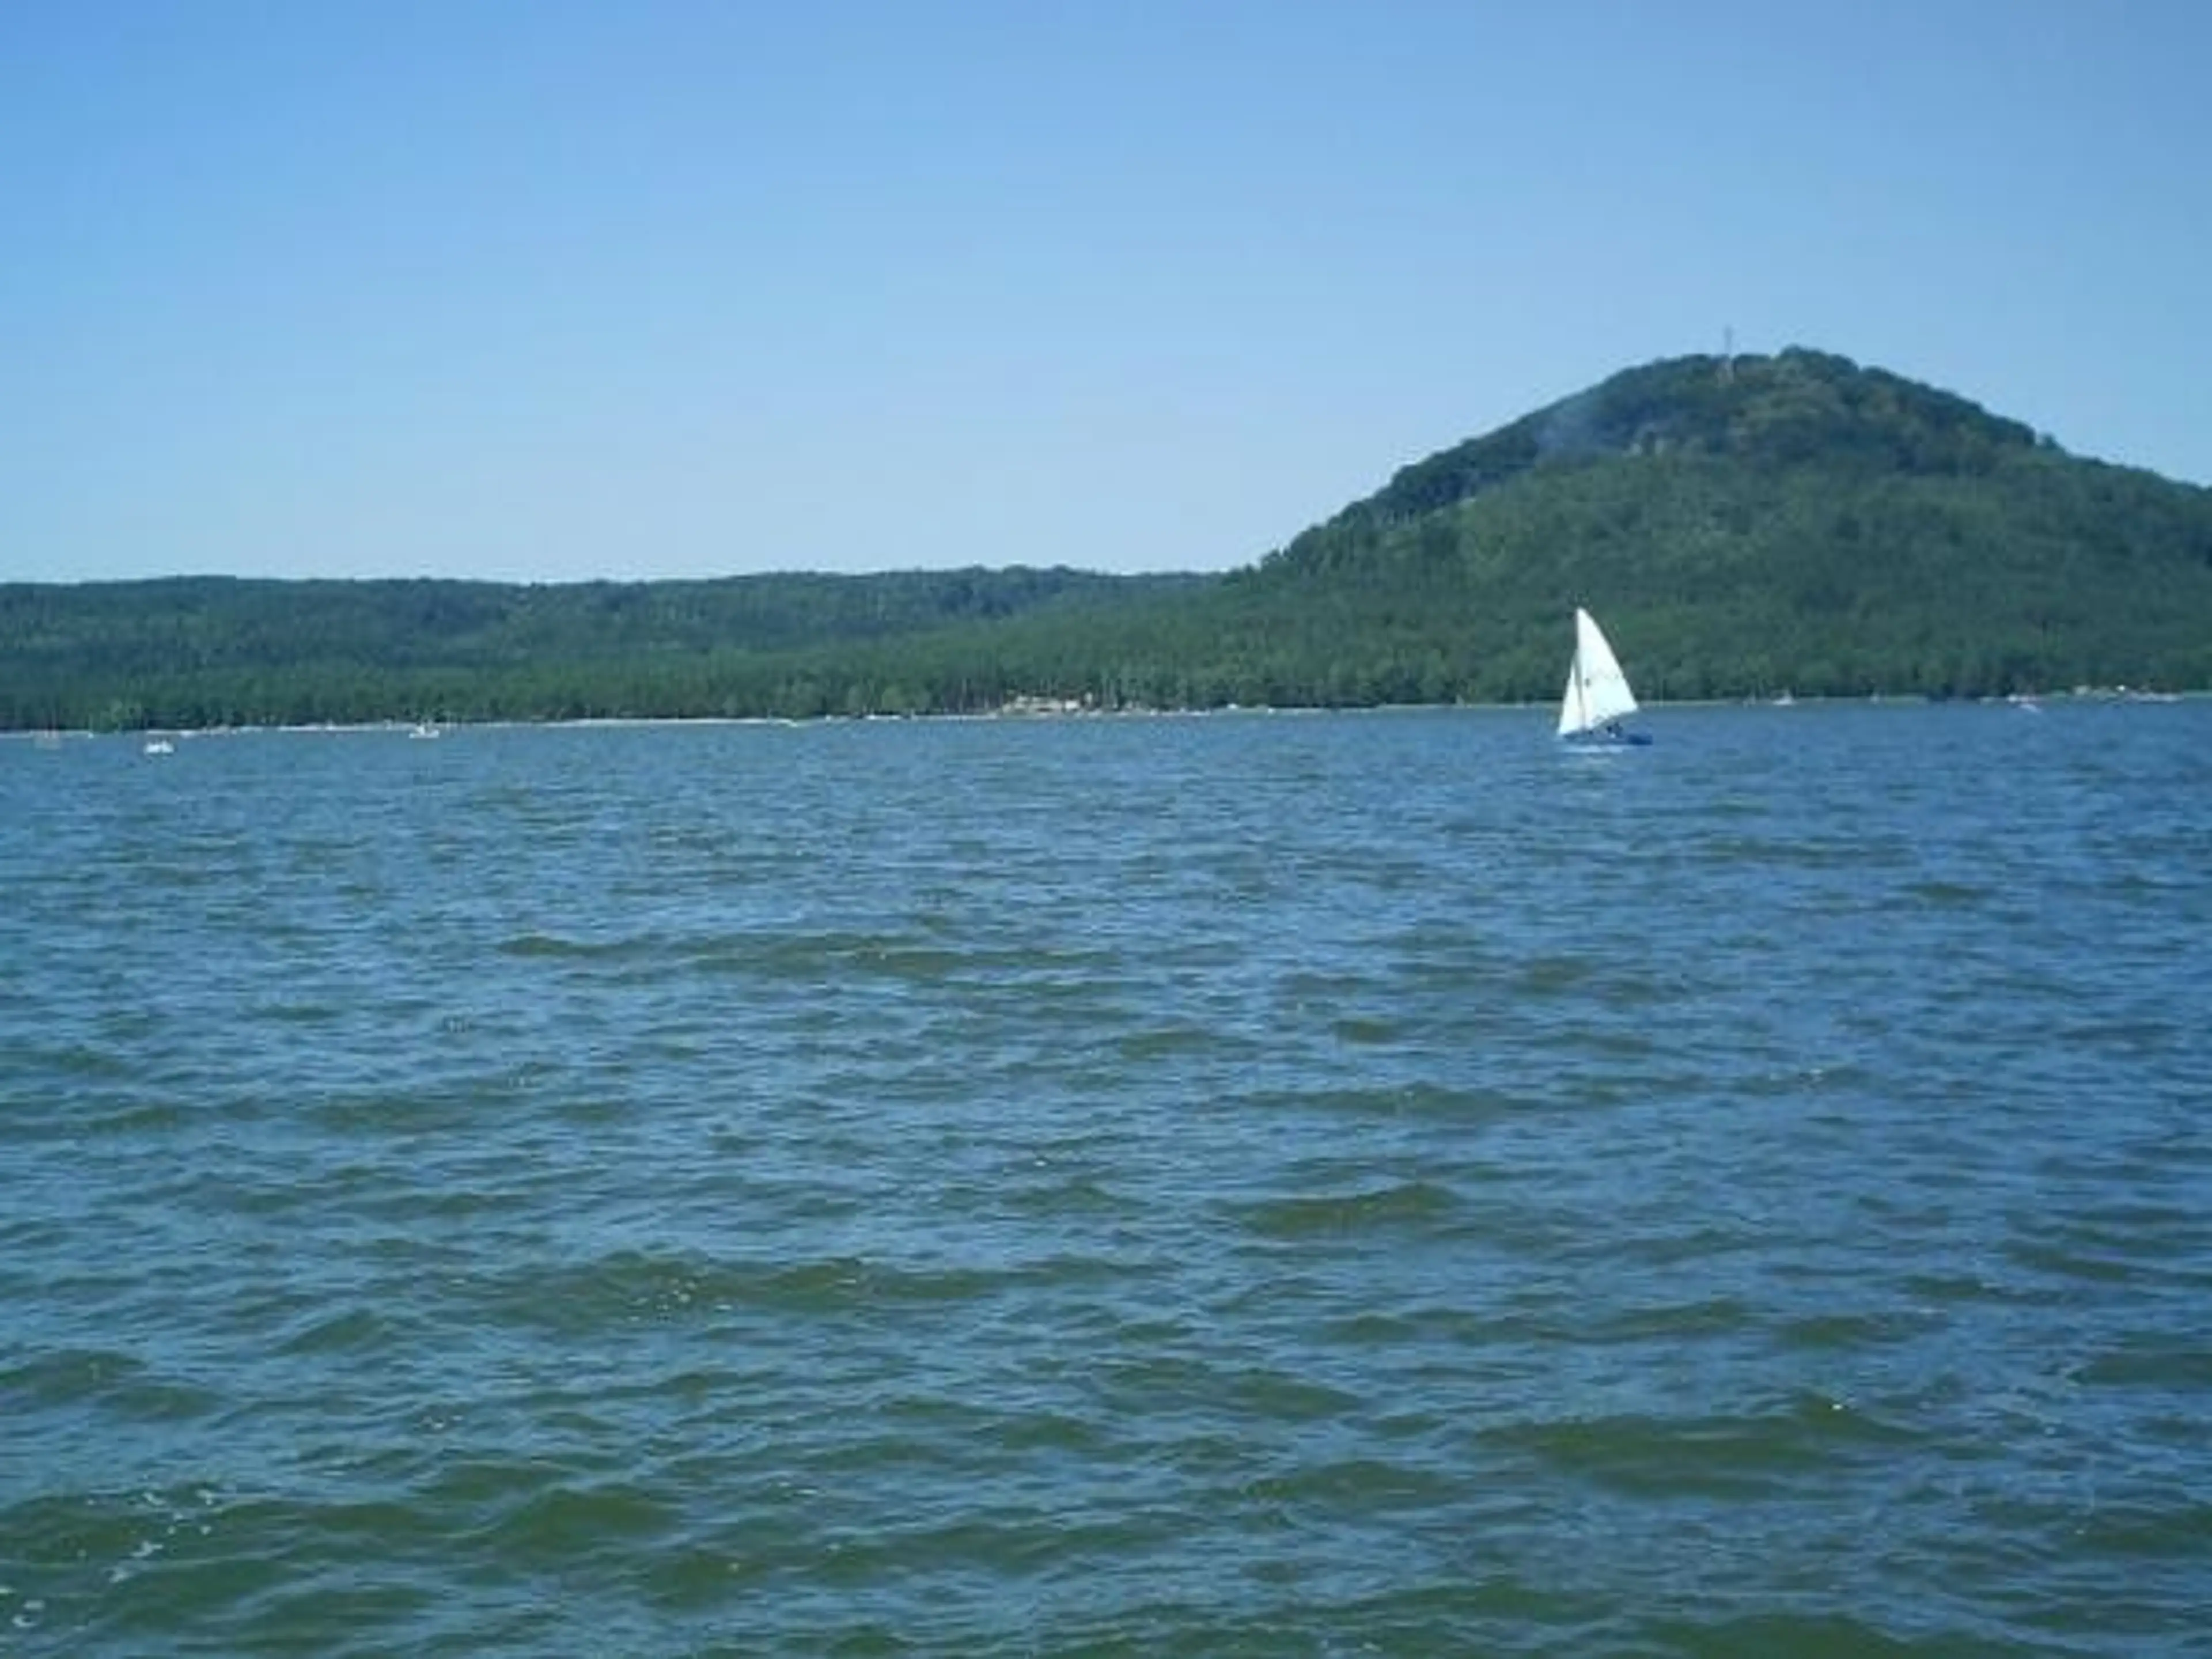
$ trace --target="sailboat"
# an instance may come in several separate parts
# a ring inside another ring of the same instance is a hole
[[[1642,746],[1651,743],[1649,734],[1623,727],[1620,720],[1638,710],[1638,702],[1611,647],[1595,619],[1583,608],[1575,611],[1576,647],[1559,712],[1558,734],[1562,740],[1588,747]]]

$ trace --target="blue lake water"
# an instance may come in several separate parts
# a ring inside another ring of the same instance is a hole
[[[2044,712],[1955,705],[1659,710],[1646,752],[1559,753],[1545,711],[516,730],[194,736],[158,757],[120,739],[0,742],[0,1654],[2188,1654],[2212,1649],[2212,704],[2058,703]]]

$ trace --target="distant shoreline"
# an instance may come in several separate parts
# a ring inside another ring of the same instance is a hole
[[[442,720],[433,722],[440,734],[458,732],[739,727],[793,728],[857,725],[1179,720],[1210,718],[1370,716],[1441,713],[1548,714],[1548,702],[1407,703],[1337,706],[1301,705],[1226,705],[1180,708],[1007,708],[992,711],[844,714],[800,716],[617,716],[551,719]],[[2157,692],[2117,687],[2000,696],[1943,697],[1916,693],[1877,693],[1866,696],[1648,700],[1642,706],[1646,711],[1887,707],[2028,707],[2055,704],[2148,705],[2193,702],[2212,698],[2210,691]],[[154,736],[198,738],[247,735],[411,736],[422,721],[375,721],[203,726],[152,726],[120,730],[0,727],[0,739],[40,743],[106,738],[141,739]]]

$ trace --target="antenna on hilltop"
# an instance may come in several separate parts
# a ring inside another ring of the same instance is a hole
[[[1733,329],[1731,325],[1724,328],[1723,350],[1721,365],[1721,378],[1723,384],[1733,384]]]

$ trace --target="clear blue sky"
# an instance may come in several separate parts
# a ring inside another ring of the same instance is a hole
[[[1823,5],[1657,0],[17,0],[0,8],[0,580],[88,580],[173,573],[570,580],[1047,562],[1112,570],[1223,568],[1252,561],[1419,458],[1641,362],[1688,352],[1814,345],[1963,393],[2090,455],[2212,483],[2212,6],[2191,0],[1882,0]]]

